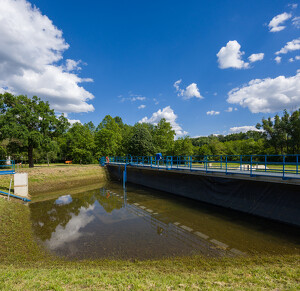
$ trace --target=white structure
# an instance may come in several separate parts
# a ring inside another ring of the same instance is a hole
[[[14,195],[26,198],[28,198],[29,193],[28,192],[28,174],[26,173],[17,173],[15,174],[14,175]]]

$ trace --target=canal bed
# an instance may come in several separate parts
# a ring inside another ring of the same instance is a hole
[[[72,259],[89,259],[102,258],[125,259],[156,259],[166,257],[172,257],[198,255],[203,255],[208,257],[295,254],[300,254],[300,230],[297,228],[214,206],[206,204],[135,185],[128,185],[125,192],[119,183],[110,182],[100,189],[86,191],[82,193],[71,195],[66,191],[65,195],[49,200],[30,204],[31,217],[33,228],[36,238],[43,246],[56,255]]]

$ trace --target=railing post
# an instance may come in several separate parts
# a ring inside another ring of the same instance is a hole
[[[298,157],[299,157],[297,154],[296,159],[296,174],[298,174],[298,164],[299,160]]]
[[[220,168],[222,171],[222,155],[221,155]]]
[[[226,154],[226,175],[228,171],[228,156]]]
[[[285,155],[283,155],[283,180],[285,176]]]
[[[192,168],[192,156],[189,156],[190,162],[190,171]]]
[[[242,155],[240,155],[240,171],[242,171]]]
[[[265,155],[265,173],[267,169],[267,155]]]
[[[252,170],[253,172],[252,165],[252,156],[251,154],[250,163],[250,176],[252,176]]]

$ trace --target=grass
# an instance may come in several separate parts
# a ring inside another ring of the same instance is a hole
[[[29,207],[17,201],[7,201],[0,197],[0,290],[68,290],[72,289],[101,290],[187,290],[195,289],[214,290],[259,290],[263,289],[276,290],[297,290],[300,281],[299,255],[289,256],[251,257],[233,258],[204,258],[199,256],[151,261],[128,261],[106,260],[68,261],[54,256],[46,252],[36,241],[31,227],[30,212]],[[44,180],[39,179],[34,182],[38,186],[49,182],[52,186],[52,178],[57,177],[60,182],[67,177],[60,178],[61,172],[55,173],[45,172]],[[31,170],[31,178],[36,177],[34,172],[39,170]],[[78,177],[72,172],[74,182]],[[94,171],[93,165],[89,170]],[[84,174],[80,171],[78,175]]]
[[[46,165],[39,165],[33,168],[24,168],[16,169],[16,172],[20,173],[24,172],[28,173],[29,191],[32,198],[36,198],[46,197],[53,192],[80,187],[103,182],[106,178],[105,173],[98,165],[74,165],[54,164],[49,167]],[[0,190],[8,191],[11,175],[0,176]]]

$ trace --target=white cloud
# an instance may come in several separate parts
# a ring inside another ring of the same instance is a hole
[[[298,16],[299,17],[294,17],[292,20],[293,27],[294,25],[296,28],[300,28],[300,17]]]
[[[96,218],[90,214],[94,210],[95,206],[94,205],[87,208],[81,207],[79,210],[79,214],[76,215],[72,213],[71,216],[72,216],[68,223],[64,226],[60,224],[56,227],[55,231],[51,234],[51,238],[44,243],[52,250],[54,250],[61,247],[65,244],[69,244],[74,241],[80,237],[85,234],[79,230],[84,228]]]
[[[293,16],[289,13],[284,12],[284,13],[278,15],[274,17],[273,18],[268,25],[270,32],[277,32],[281,31],[287,27],[280,24],[282,24],[287,20],[291,18]]]
[[[291,77],[279,76],[276,78],[256,79],[252,80],[247,84],[239,88],[235,88],[229,92],[227,102],[234,104],[238,104],[244,107],[248,107],[251,112],[256,113],[260,112],[267,113],[281,111],[285,109],[290,110],[296,109],[300,107],[300,70],[298,70],[297,74]]]
[[[233,108],[232,107],[228,107],[228,109],[224,111],[228,112],[232,112],[233,110]]]
[[[277,55],[282,54],[287,54],[289,52],[297,50],[300,50],[300,38],[296,39],[295,39],[289,42],[287,42],[287,43],[281,50],[276,52],[275,54]]]
[[[187,89],[180,89],[180,85],[182,81],[181,79],[177,81],[176,81],[173,85],[178,93],[178,96],[182,96],[184,100],[190,99],[194,97],[196,98],[203,99],[203,95],[202,97],[196,83],[192,83],[185,88]]]
[[[77,70],[81,70],[81,67],[79,67],[79,64],[82,63],[81,60],[77,61],[71,59],[67,59],[66,62],[65,70],[68,72],[76,70],[79,71]]]
[[[71,125],[71,126],[76,123],[81,123],[81,121],[80,120],[72,119],[68,119],[68,121]]]
[[[254,62],[263,60],[264,56],[264,53],[256,53],[258,54],[253,54],[248,57],[249,61],[252,63]]]
[[[281,59],[283,59],[279,56],[275,57],[274,60],[275,60],[277,64],[281,63]]]
[[[240,51],[241,45],[235,40],[233,41],[229,41],[226,45],[226,47],[222,47],[218,53],[217,56],[218,58],[219,68],[223,69],[230,68],[235,68],[240,69],[249,67],[249,63],[242,61],[242,57],[244,53]]]
[[[139,106],[138,105],[138,109],[143,109],[147,106],[143,104]]]
[[[298,4],[292,3],[287,5],[293,9],[296,9],[298,6]]]
[[[238,127],[233,127],[229,129],[230,133],[238,133],[242,132],[244,133],[248,131],[260,131],[262,130],[258,130],[255,126],[242,126]]]
[[[72,198],[71,195],[66,195],[59,197],[55,202],[55,204],[62,205],[70,204],[72,202]]]
[[[141,96],[137,96],[135,97],[130,97],[130,101],[134,102],[137,101],[142,101],[146,100],[146,97]]]
[[[221,112],[217,111],[212,110],[205,113],[208,115],[219,115],[220,113]]]
[[[294,60],[295,59],[291,58],[287,61],[292,62],[294,62]]]
[[[295,56],[295,60],[300,60],[300,56]]]
[[[62,62],[63,58],[62,54],[69,46],[62,36],[62,31],[55,27],[50,19],[25,0],[0,0],[0,92],[8,91],[14,94],[25,94],[30,97],[36,95],[40,97],[44,100],[48,100],[54,109],[61,112],[87,112],[95,110],[93,105],[86,103],[95,97],[78,84],[91,81],[93,80],[81,78],[76,74],[68,72],[79,69],[79,62],[68,59],[65,65],[59,65],[58,62]]]
[[[166,107],[161,110],[160,108],[157,112],[154,112],[150,118],[146,117],[143,118],[138,122],[143,123],[150,123],[155,125],[163,118],[165,118],[167,122],[169,122],[171,125],[177,136],[183,136],[188,134],[188,132],[182,130],[182,129],[178,123],[176,122],[177,118],[177,116],[174,112],[172,108],[169,106]]]

